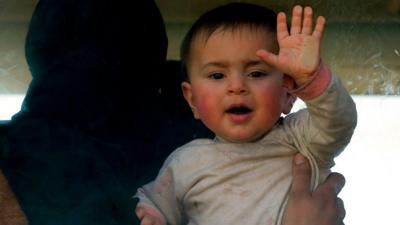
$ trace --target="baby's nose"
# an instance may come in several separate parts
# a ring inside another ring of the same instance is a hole
[[[245,79],[244,80],[243,76],[236,76],[234,77],[230,77],[228,87],[228,93],[233,94],[244,94],[248,92],[248,88]]]

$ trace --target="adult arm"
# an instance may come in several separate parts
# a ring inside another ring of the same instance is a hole
[[[343,220],[345,216],[345,211],[343,201],[337,197],[338,194],[344,186],[345,180],[341,174],[335,173],[331,173],[327,180],[319,186],[314,191],[310,191],[310,180],[311,170],[309,162],[299,153],[294,156],[293,165],[293,182],[286,211],[283,220],[283,225],[344,225]]]
[[[29,224],[10,186],[5,176],[4,176],[2,171],[0,169],[0,224],[3,225],[9,224],[18,225],[26,225]]]

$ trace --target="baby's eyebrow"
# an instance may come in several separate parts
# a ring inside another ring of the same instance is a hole
[[[270,67],[270,65],[269,65],[263,61],[261,60],[248,60],[250,61],[245,62],[245,68],[249,68],[248,67],[261,65]]]
[[[201,66],[201,70],[208,69],[206,68],[212,67],[216,67],[225,68],[229,66],[229,62],[219,61],[210,61]],[[269,68],[271,67],[270,65],[266,63],[262,60],[255,59],[253,60],[248,60],[244,61],[244,67],[247,68],[249,67],[261,65],[266,66]]]
[[[209,67],[221,67],[225,68],[228,67],[228,63],[223,62],[219,61],[214,61],[216,62],[210,61],[212,62],[209,62],[201,66],[201,70],[203,70]]]

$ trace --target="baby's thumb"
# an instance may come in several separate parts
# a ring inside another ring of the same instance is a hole
[[[256,51],[256,55],[259,57],[268,64],[276,67],[278,62],[278,56],[264,49],[260,49]]]

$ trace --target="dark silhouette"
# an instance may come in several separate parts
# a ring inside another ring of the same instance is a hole
[[[26,41],[26,56],[33,78],[20,112],[13,117],[12,121],[0,125],[1,167],[31,224],[46,225],[134,224],[138,223],[133,211],[136,201],[131,198],[137,187],[151,180],[156,174],[165,158],[174,148],[196,137],[210,137],[208,130],[194,120],[180,93],[180,62],[166,61],[167,39],[163,20],[154,2],[150,0],[137,1],[73,0],[40,0],[33,15]]]

